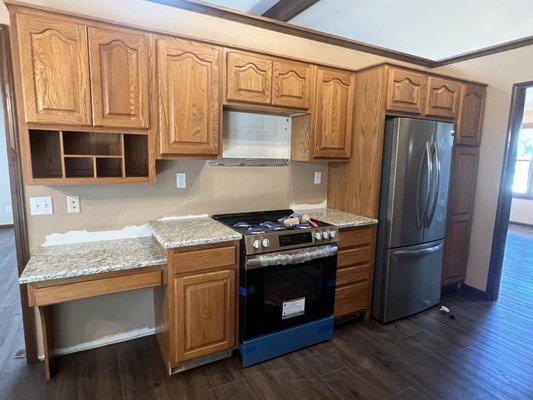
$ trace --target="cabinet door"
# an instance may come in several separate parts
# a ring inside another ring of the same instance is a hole
[[[464,278],[468,260],[468,252],[470,241],[470,232],[475,195],[479,154],[479,149],[476,147],[464,146],[457,146],[455,150],[454,160],[454,164],[452,172],[452,191],[449,203],[449,210],[447,230],[445,256],[443,272],[443,284],[448,284],[462,282]]]
[[[416,114],[423,114],[425,102],[427,77],[421,74],[409,71],[392,68],[389,71],[387,95],[387,110],[392,111],[398,111]]]
[[[481,141],[482,122],[485,96],[486,89],[483,86],[471,84],[464,84],[462,94],[460,108],[457,126],[456,140],[457,144],[479,146]]]
[[[288,107],[302,109],[309,109],[311,90],[313,82],[312,69],[310,65],[291,61],[273,61],[273,68],[272,95],[272,105],[277,106]]]
[[[157,40],[159,112],[159,131],[160,151],[162,155],[187,156],[215,156],[219,153],[221,106],[219,91],[220,52],[219,48],[194,42],[172,39],[161,39]]]
[[[148,41],[146,35],[134,31],[89,27],[89,46],[92,96],[93,118],[94,125],[110,127],[139,128],[149,128],[149,84],[148,61]]]
[[[68,21],[62,18],[44,17],[27,14],[16,14],[16,21],[20,67],[23,95],[23,100],[26,122],[35,123],[91,125],[91,111],[89,87],[89,68],[86,26]]]
[[[461,85],[460,83],[435,77],[429,77],[428,84],[426,115],[431,116],[450,118],[457,118],[461,93]]]
[[[228,52],[226,58],[226,93],[227,101],[243,102],[259,104],[270,105],[271,101],[272,83],[272,60],[266,58],[244,53]]]
[[[215,272],[179,277],[175,279],[175,296],[177,307],[177,325],[176,362],[181,362],[235,347],[235,304],[236,299],[235,290],[235,270],[224,270]]]
[[[341,159],[349,158],[351,153],[352,132],[354,108],[355,86],[355,74],[345,71],[319,68],[317,72],[316,97],[313,115],[314,157],[318,158]]]

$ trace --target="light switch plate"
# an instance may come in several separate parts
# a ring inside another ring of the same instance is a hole
[[[78,196],[67,196],[67,212],[70,213],[79,213],[80,211],[80,197]]]
[[[186,188],[186,173],[177,173],[176,187],[179,189],[182,189]]]
[[[49,215],[53,214],[53,205],[51,197],[30,197],[30,207],[31,215]]]
[[[321,172],[315,172],[314,175],[314,184],[321,184]]]

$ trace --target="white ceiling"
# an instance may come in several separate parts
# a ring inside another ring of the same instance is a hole
[[[294,24],[363,42],[436,60],[526,37],[533,35],[533,0],[340,0],[321,0],[289,22]],[[269,0],[210,0],[209,2],[257,15],[270,8],[264,4]],[[276,1],[269,1],[270,5]]]

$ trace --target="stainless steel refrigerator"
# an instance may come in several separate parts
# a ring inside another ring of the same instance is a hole
[[[390,322],[419,312],[439,303],[446,227],[446,219],[453,146],[454,125],[450,123],[406,118],[391,118],[386,121],[381,187],[378,236],[376,258],[372,316],[381,322]]]

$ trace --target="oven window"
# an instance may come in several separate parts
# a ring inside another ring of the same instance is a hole
[[[307,302],[318,300],[322,294],[322,268],[318,267],[311,267],[303,269],[301,268],[297,269],[283,270],[265,275],[264,294],[264,304],[277,307],[281,307],[284,301],[305,297]]]

